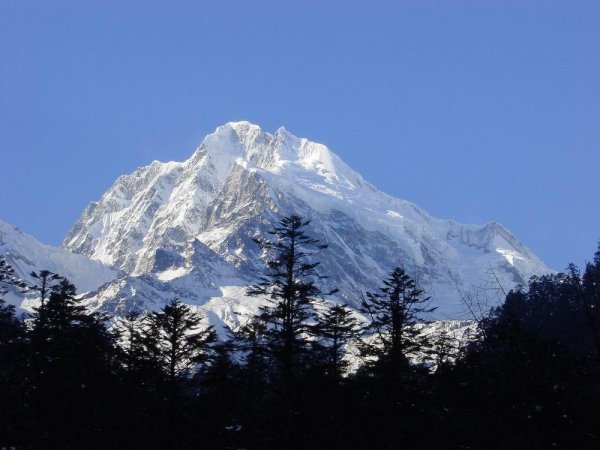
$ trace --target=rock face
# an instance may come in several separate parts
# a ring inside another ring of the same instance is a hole
[[[234,307],[223,308],[224,303],[251,306],[242,289],[264,270],[261,251],[251,238],[269,237],[268,231],[281,216],[294,213],[312,221],[307,232],[330,246],[319,257],[322,272],[329,276],[324,288],[340,288],[338,300],[357,305],[356,289],[375,289],[388,272],[398,265],[404,266],[431,296],[440,317],[455,317],[463,308],[457,291],[481,284],[493,274],[505,289],[527,281],[531,275],[550,272],[547,266],[506,229],[496,222],[480,226],[433,218],[415,204],[386,195],[365,180],[325,146],[296,137],[282,128],[271,134],[248,122],[224,124],[206,138],[187,161],[162,163],[157,161],[117,180],[98,202],[91,203],[65,238],[63,248],[101,262],[126,275],[88,296],[90,304],[116,312],[133,307],[155,307],[175,295],[189,303],[218,310],[229,315],[228,322],[235,321]]]

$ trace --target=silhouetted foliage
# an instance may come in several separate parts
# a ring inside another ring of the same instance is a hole
[[[184,304],[178,299],[173,299],[162,308],[160,312],[156,312],[148,317],[148,327],[144,335],[144,344],[150,356],[162,370],[169,383],[175,385],[178,381],[190,378],[193,374],[195,368],[208,362],[213,354],[214,350],[212,346],[217,340],[216,333],[212,327],[201,328],[201,317],[191,311],[190,307]]]
[[[221,335],[232,338],[219,341],[216,332],[191,307],[174,298],[160,310],[144,315],[134,312],[113,320],[89,310],[68,279],[48,271],[37,272],[27,294],[40,300],[32,315],[24,318],[0,297],[0,446],[37,449],[121,448],[166,449],[205,448],[291,449],[324,448],[540,449],[553,448],[600,448],[600,358],[598,334],[600,323],[600,250],[581,275],[573,264],[563,273],[533,277],[527,286],[509,292],[501,305],[477,323],[480,332],[460,346],[456,337],[444,331],[430,338],[424,331],[431,309],[428,297],[400,267],[393,270],[377,293],[368,293],[362,300],[361,328],[357,312],[339,303],[316,303],[320,296],[317,253],[326,247],[303,232],[309,221],[293,216],[284,218],[272,232],[275,240],[259,242],[266,255],[269,271],[250,292],[271,302],[235,330],[219,329]],[[0,258],[0,287],[18,291],[24,286],[4,259]],[[348,370],[346,350],[356,343],[367,363],[355,373]]]
[[[126,372],[132,376],[138,375],[141,371],[148,370],[148,353],[146,350],[144,339],[144,319],[140,312],[132,311],[122,317],[116,319],[115,329],[114,330],[117,334],[120,344],[119,349],[119,357]]]
[[[244,372],[243,381],[251,391],[260,391],[268,378],[269,370],[269,353],[267,335],[268,324],[263,320],[261,316],[253,316],[234,333],[235,347],[243,361],[243,366],[241,370]]]
[[[415,281],[405,273],[403,268],[397,267],[391,272],[378,293],[368,292],[361,305],[361,310],[371,321],[364,330],[367,338],[360,346],[363,356],[367,358],[367,363],[373,366],[376,371],[383,372],[395,378],[399,377],[409,366],[410,357],[421,354],[425,356],[432,346],[428,338],[417,325],[425,323],[424,315],[433,312],[435,308],[430,307],[429,297],[425,297],[423,291],[417,287]]]
[[[34,292],[38,292],[40,297],[40,305],[38,308],[38,315],[37,319],[40,321],[44,321],[44,314],[45,302],[52,290],[58,286],[60,282],[66,278],[47,270],[41,270],[38,272],[33,271],[29,275],[36,280],[35,284],[27,286],[27,289]]]
[[[32,443],[37,447],[50,448],[61,446],[77,447],[99,424],[107,424],[104,409],[107,392],[110,392],[114,354],[114,339],[104,325],[104,318],[87,311],[77,298],[75,287],[66,279],[57,277],[47,302],[36,309],[33,319],[33,327],[29,334],[31,358],[30,399],[34,412],[32,428],[36,440]]]
[[[14,287],[20,290],[24,290],[27,286],[26,283],[16,277],[13,267],[6,262],[5,258],[0,256],[0,297],[7,293],[6,288],[7,286]]]
[[[323,366],[325,375],[334,379],[340,379],[348,366],[348,361],[344,359],[344,349],[351,341],[356,339],[360,329],[359,323],[354,312],[348,307],[342,304],[333,304],[326,307],[319,316],[314,330],[318,338],[318,346],[317,351],[322,352]]]
[[[14,305],[7,305],[4,300],[0,298],[0,430],[0,443],[16,442],[16,438],[24,425],[22,421],[25,406],[21,395],[24,390],[26,381],[26,368],[27,364],[26,353],[25,327],[23,321],[16,316]]]
[[[267,348],[277,365],[284,383],[288,388],[298,373],[306,366],[306,356],[310,349],[310,344],[306,335],[312,332],[312,323],[315,317],[314,302],[323,293],[314,281],[324,278],[316,272],[319,262],[309,262],[321,250],[328,247],[307,235],[304,229],[310,222],[298,216],[292,215],[281,220],[279,225],[269,232],[275,237],[275,241],[261,240],[256,241],[267,255],[267,272],[258,283],[248,290],[249,295],[269,297],[271,304],[261,308],[260,320],[267,325],[265,332]]]
[[[444,406],[458,431],[451,435],[454,447],[521,448],[525,441],[529,448],[587,448],[594,440],[584,434],[586,415],[598,415],[598,408],[582,396],[587,377],[576,357],[558,342],[546,338],[529,328],[529,324],[536,325],[535,312],[523,309],[523,303],[527,303],[527,294],[521,291],[514,291],[508,294],[506,302],[480,324],[485,330],[483,339],[469,343],[456,364],[440,376],[441,386],[438,399]],[[554,279],[557,288],[561,288],[562,276]],[[540,302],[539,290],[533,298]],[[498,422],[503,424],[502,428],[497,427]]]

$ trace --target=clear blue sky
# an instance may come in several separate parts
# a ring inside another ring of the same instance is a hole
[[[47,243],[58,244],[85,206],[104,192],[116,177],[155,160],[184,160],[207,133],[226,121],[246,119],[272,131],[282,125],[297,135],[323,142],[383,191],[415,202],[435,216],[474,224],[496,220],[504,224],[554,268],[563,269],[570,260],[580,265],[592,257],[600,232],[600,1],[579,1],[323,1],[63,1],[4,0],[0,2],[0,217]]]

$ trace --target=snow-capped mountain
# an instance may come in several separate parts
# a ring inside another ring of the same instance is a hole
[[[320,255],[321,271],[328,276],[326,288],[340,288],[339,299],[352,305],[358,302],[356,290],[374,290],[394,266],[402,265],[415,276],[437,305],[439,317],[455,316],[463,307],[458,292],[486,282],[492,274],[506,290],[536,274],[551,272],[547,266],[504,227],[494,222],[479,227],[434,218],[413,203],[392,197],[379,191],[325,146],[293,135],[281,127],[272,135],[247,122],[224,124],[205,139],[189,159],[183,162],[156,162],[119,178],[98,202],[91,203],[65,238],[62,248],[98,261],[127,274],[87,296],[90,304],[118,313],[132,307],[154,307],[174,296],[212,311],[228,322],[236,322],[234,310],[243,304],[253,308],[243,289],[264,270],[261,251],[251,238],[269,236],[267,232],[282,216],[294,213],[312,221],[307,232],[330,246]]]
[[[65,276],[77,286],[80,292],[87,292],[95,290],[102,285],[117,278],[117,271],[112,269],[100,262],[92,260],[85,256],[73,253],[63,249],[43,244],[31,236],[24,233],[17,228],[5,222],[0,219],[0,254],[15,270],[16,277],[31,284],[35,281],[30,275],[32,271],[38,271],[44,269]]]

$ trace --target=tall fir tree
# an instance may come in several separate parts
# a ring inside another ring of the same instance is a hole
[[[201,316],[191,311],[190,307],[184,304],[178,299],[172,299],[160,311],[148,316],[148,326],[144,338],[144,344],[150,356],[161,369],[170,385],[175,387],[179,381],[191,377],[198,366],[209,362],[214,353],[213,345],[217,342],[217,336],[212,326],[201,328]]]
[[[157,370],[160,376],[156,384],[157,392],[164,403],[157,413],[164,425],[159,435],[161,448],[185,448],[187,438],[194,435],[185,429],[192,425],[190,414],[192,410],[188,406],[191,391],[199,393],[199,380],[216,356],[215,347],[217,335],[212,326],[201,327],[201,317],[178,299],[172,299],[160,310],[148,316],[144,334],[144,345],[150,365]]]
[[[308,235],[304,230],[311,222],[296,215],[281,218],[279,225],[269,232],[275,240],[256,240],[268,257],[266,274],[262,276],[259,282],[248,290],[248,295],[265,296],[270,299],[270,303],[260,309],[260,319],[267,324],[266,335],[267,347],[277,366],[285,386],[289,387],[300,369],[305,365],[309,346],[307,334],[312,332],[311,323],[315,317],[314,302],[323,294],[315,281],[326,277],[317,274],[318,262],[311,262],[319,251],[328,247]]]
[[[361,311],[371,322],[363,329],[366,339],[361,342],[361,351],[373,367],[396,378],[409,367],[409,357],[427,354],[431,349],[431,344],[418,325],[426,322],[425,315],[433,312],[435,308],[430,307],[430,298],[424,296],[424,291],[418,288],[414,279],[407,275],[403,268],[397,267],[391,272],[378,293],[367,292],[366,297],[362,298]]]
[[[100,437],[95,430],[110,426],[111,415],[107,413],[111,390],[114,358],[114,339],[104,324],[106,318],[94,313],[88,313],[76,294],[76,287],[61,276],[60,281],[54,285],[46,303],[37,308],[33,317],[33,328],[29,334],[31,362],[30,391],[30,402],[33,412],[32,445],[39,448],[76,447],[91,436]]]
[[[27,289],[27,284],[18,278],[15,274],[14,268],[9,264],[4,257],[0,256],[0,296],[6,295],[6,287],[9,286],[22,290]]]
[[[269,360],[268,362],[267,334],[268,324],[259,316],[252,317],[237,330],[233,337],[235,348],[240,354],[242,359],[243,365],[242,371],[243,375],[242,380],[251,392],[256,394],[260,391],[267,379]]]
[[[147,362],[148,358],[148,353],[144,344],[144,317],[138,311],[131,311],[124,316],[116,318],[116,322],[114,327],[114,331],[117,335],[119,343],[119,357],[127,374],[134,376],[140,372],[149,369]]]
[[[315,331],[319,339],[319,347],[324,359],[324,363],[325,375],[334,380],[339,380],[347,368],[348,363],[344,358],[344,350],[347,345],[356,338],[359,333],[360,328],[359,323],[353,311],[348,307],[342,304],[333,304],[327,306],[319,315]]]
[[[38,292],[40,296],[40,305],[38,311],[38,320],[42,323],[45,319],[45,303],[51,293],[65,278],[60,275],[44,269],[37,272],[33,271],[30,274],[33,279],[35,279],[35,282],[27,287],[28,290]]]

